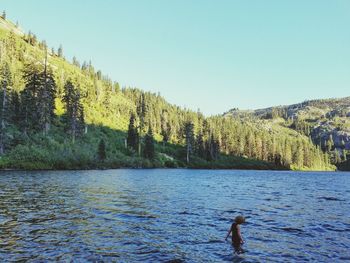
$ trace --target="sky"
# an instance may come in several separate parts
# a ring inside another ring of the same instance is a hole
[[[75,56],[82,62],[91,60],[95,67],[123,86],[137,87],[144,90],[159,93],[171,103],[195,110],[199,109],[207,115],[220,114],[232,108],[253,109],[296,103],[311,99],[341,97],[350,96],[350,0],[344,0],[240,0],[59,0],[0,0],[0,9],[6,10],[7,18],[18,23],[26,32],[30,30],[36,34],[40,40],[46,40],[49,46],[57,48],[62,43],[65,57],[70,60]]]

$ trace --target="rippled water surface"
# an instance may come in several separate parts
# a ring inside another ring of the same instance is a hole
[[[64,171],[54,172],[0,172],[0,258],[4,261],[19,261],[44,262],[48,260],[83,262],[244,262],[333,262],[350,261],[350,173],[312,173],[253,171],[162,170],[152,170]],[[246,215],[247,223],[242,228],[242,233],[246,241],[245,248],[248,252],[239,256],[234,255],[230,243],[223,240],[234,216],[240,214]]]

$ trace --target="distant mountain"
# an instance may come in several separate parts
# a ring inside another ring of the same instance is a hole
[[[345,98],[312,100],[296,104],[291,105],[271,107],[263,109],[251,110],[243,110],[233,109],[228,111],[224,115],[244,120],[248,119],[255,122],[262,121],[266,123],[273,123],[285,128],[289,128],[295,130],[300,133],[309,136],[312,140],[314,144],[320,146],[323,151],[327,151],[331,153],[334,162],[339,162],[339,156],[342,161],[347,158],[350,148],[350,97],[343,97]]]

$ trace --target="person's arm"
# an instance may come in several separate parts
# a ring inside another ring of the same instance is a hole
[[[232,231],[232,225],[229,230],[225,239],[226,241]]]
[[[237,233],[240,240],[241,245],[243,242],[244,244],[244,241],[241,234],[240,227],[241,226],[237,225]]]

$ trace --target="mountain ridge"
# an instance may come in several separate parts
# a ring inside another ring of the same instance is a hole
[[[342,158],[347,161],[350,148],[350,96],[340,98],[318,99],[310,100],[295,104],[278,106],[248,111],[244,110],[232,109],[222,115],[229,116],[236,118],[249,119],[256,121],[263,120],[276,123],[284,127],[288,127],[303,133],[311,138],[314,144],[318,145],[325,151],[327,150],[332,153],[333,159]],[[339,154],[341,156],[335,156]]]

